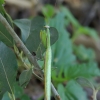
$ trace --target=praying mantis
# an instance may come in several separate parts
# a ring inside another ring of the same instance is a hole
[[[40,32],[40,37],[42,41],[42,42],[46,49],[44,61],[44,74],[45,88],[45,100],[50,100],[51,90],[51,57],[52,59],[51,55],[51,51],[50,38],[50,29],[49,31],[50,26],[46,25],[45,28],[46,28],[46,32],[45,30]]]

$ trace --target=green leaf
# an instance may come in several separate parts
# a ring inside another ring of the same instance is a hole
[[[58,30],[56,28],[52,27],[50,27],[50,44],[53,45],[58,39],[59,35],[58,34]]]
[[[14,89],[14,94],[16,98],[20,98],[24,93],[24,91],[22,87],[20,87],[16,82],[13,87]]]
[[[50,27],[50,41],[51,43],[49,44],[53,45],[58,39],[58,33],[56,29],[52,27]],[[47,35],[46,30],[44,30],[40,32],[40,38],[42,42],[42,43],[46,49],[46,40],[47,36],[46,33]]]
[[[0,23],[0,40],[6,44],[7,46],[11,46],[12,48],[13,44],[13,39],[10,34],[2,23]]]
[[[0,0],[0,7],[4,4],[4,0]]]
[[[30,51],[31,53],[34,52],[36,53],[37,58],[41,59],[43,56],[43,54],[45,50],[45,48],[40,38],[40,32],[41,30],[45,30],[44,25],[45,27],[45,23],[44,18],[40,17],[36,17],[30,20],[26,19],[21,20],[23,19],[17,20],[14,21],[14,22],[21,30],[22,38],[24,41],[26,46]],[[56,29],[52,27],[50,27],[51,39],[51,45],[53,44],[57,41],[58,37],[58,33]]]
[[[100,70],[98,68],[97,63],[93,62],[88,62],[90,63],[76,64],[71,66],[67,66],[64,70],[64,76],[68,79],[66,80],[74,79],[78,77],[83,77],[90,78],[96,76],[100,76]]]
[[[14,85],[14,94],[16,98],[16,100],[18,99],[23,100],[30,100],[28,96],[24,93],[24,89],[16,83]]]
[[[31,78],[32,74],[32,69],[28,69],[30,70],[24,70],[21,74],[19,78],[19,84],[24,87],[28,84]]]
[[[69,34],[64,27],[65,27],[65,15],[62,13],[58,13],[54,18],[49,21],[51,22],[50,25],[56,28],[59,32],[59,37],[57,41],[52,47],[52,54],[53,52],[52,57],[52,61],[53,59],[52,64],[53,67],[57,67],[57,70],[52,71],[52,77],[54,81],[61,82],[65,81],[65,80],[62,75],[63,75],[64,69],[65,67],[70,65],[74,63],[75,59],[75,56],[73,55],[72,44],[70,39],[69,38]]]
[[[65,88],[65,93],[68,98],[68,100],[88,100],[87,97],[86,93],[84,92],[82,88],[76,81],[72,80],[68,82]],[[76,93],[76,91],[77,91],[77,92]]]
[[[99,71],[100,72],[98,68],[96,63],[92,62],[91,62],[84,64],[74,64],[75,58],[74,54],[73,56],[72,44],[69,38],[68,32],[66,31],[64,27],[65,27],[65,23],[64,25],[65,19],[65,15],[63,13],[59,13],[54,17],[55,18],[50,20],[51,24],[50,25],[56,28],[57,28],[57,29],[59,32],[59,38],[55,44],[53,45],[52,50],[53,54],[52,54],[53,56],[52,57],[53,59],[52,66],[57,67],[58,67],[57,70],[52,71],[52,79],[57,82],[63,82],[67,80],[74,79],[77,77],[81,76],[90,78],[91,77],[98,76],[100,75]],[[90,54],[90,49],[89,52]]]
[[[79,60],[84,61],[93,61],[95,58],[95,51],[94,53],[93,49],[89,48],[85,48],[83,45],[75,46],[76,45],[73,46],[74,52]]]
[[[13,39],[8,31],[4,25],[0,22],[0,40],[6,44],[7,45],[12,47],[13,45]],[[13,27],[12,20],[10,16],[8,15],[3,6],[0,8],[0,12],[3,16],[8,22],[11,26],[12,27]]]
[[[25,46],[26,44],[26,46],[32,54],[32,52],[35,52],[36,53],[36,57],[40,59],[43,57],[43,54],[45,50],[45,47],[44,47],[40,38],[40,30],[39,29],[35,30],[32,34],[30,34],[27,40]]]
[[[10,100],[8,93],[7,91],[3,96],[2,100]]]
[[[63,85],[62,84],[58,84],[58,89],[57,87],[58,93],[59,93],[62,100],[68,100],[68,99],[65,93],[65,89]]]
[[[39,29],[35,30],[32,34],[30,34],[26,42],[26,46],[30,51],[31,52],[35,52],[38,59],[39,57],[39,59],[43,58],[43,53],[44,53],[46,49],[43,44],[40,38],[40,30],[44,30],[44,27],[43,29]],[[51,45],[55,43],[57,41],[58,37],[58,33],[56,29],[52,27],[50,29],[50,33]]]
[[[52,79],[57,82],[63,82],[67,80],[67,81],[73,79],[75,79],[79,77],[91,78],[95,76],[100,76],[100,70],[98,68],[97,63],[93,62],[88,62],[90,63],[76,64],[71,65],[64,67],[66,66],[62,66],[58,69],[52,72]]]
[[[44,18],[37,16],[38,17],[34,17],[33,19],[30,20],[28,19],[23,19],[15,20],[14,23],[16,26],[20,28],[21,32],[22,40],[25,42],[30,34],[32,34],[34,31],[35,30],[44,26],[45,24]]]
[[[17,64],[15,55],[11,49],[6,46],[6,45],[1,42],[0,43],[0,92],[1,90],[0,98],[2,98],[2,96],[6,91],[11,92],[12,86],[13,88],[13,83],[15,82],[17,70]]]
[[[46,5],[46,6],[42,8],[42,11],[45,17],[47,18],[51,18],[54,14],[55,12],[54,11],[54,7],[50,5]]]
[[[29,96],[28,96],[24,94],[20,99],[23,100],[30,100]]]
[[[70,64],[75,61],[75,57],[72,52],[73,52],[72,49],[72,44],[70,38],[69,40],[69,35],[65,28],[65,15],[62,13],[58,13],[54,18],[50,20],[50,26],[54,27],[58,30],[59,34],[59,37],[57,41],[52,47],[52,51],[53,55],[52,53],[53,62],[53,66],[57,67],[61,67],[62,65],[65,66]]]
[[[20,20],[15,20],[14,23],[16,26],[20,28],[21,32],[21,37],[24,42],[25,42],[28,37],[30,33],[31,24],[31,20],[27,19],[18,19]]]
[[[61,100],[87,100],[87,98],[86,94],[83,90],[82,88],[76,81],[72,80],[70,81],[69,81],[65,87],[61,84],[58,85],[58,90],[57,88],[59,95],[60,93],[60,97],[63,99]],[[76,91],[77,91],[77,92],[76,93]]]

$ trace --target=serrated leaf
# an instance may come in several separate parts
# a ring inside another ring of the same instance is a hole
[[[67,81],[73,79],[75,79],[79,77],[91,78],[96,76],[100,76],[100,70],[98,68],[97,64],[94,62],[90,62],[88,63],[78,64],[74,64],[70,66],[71,65],[64,67],[66,66],[63,66],[56,70],[52,72],[52,79],[56,81],[57,82],[63,82],[67,80]]]
[[[52,66],[58,67],[58,69],[57,70],[52,72],[52,76],[53,80],[57,81],[58,82],[63,82],[67,80],[74,79],[77,77],[81,76],[86,77],[90,77],[99,76],[100,74],[99,75],[99,70],[96,64],[92,62],[85,64],[72,64],[75,60],[75,58],[72,52],[72,45],[67,32],[66,31],[64,27],[65,26],[64,21],[65,23],[65,15],[62,13],[58,13],[53,20],[50,20],[51,24],[51,26],[56,27],[58,29],[59,33],[59,37],[58,41],[54,44],[52,49],[53,53],[53,61]],[[70,66],[71,65],[73,66]]]
[[[10,34],[2,23],[0,23],[0,40],[6,44],[7,46],[11,46],[12,48],[13,44],[13,39]]]
[[[32,74],[32,69],[28,69],[30,70],[24,70],[21,74],[19,78],[19,84],[23,87],[25,87],[29,82],[31,78]]]
[[[6,45],[1,42],[0,43],[0,92],[1,90],[0,98],[2,98],[2,96],[6,91],[11,92],[11,88],[13,87],[13,83],[15,82],[17,70],[17,64],[15,55],[11,49],[6,46]]]
[[[71,66],[67,66],[64,70],[64,76],[68,79],[66,80],[74,79],[78,77],[83,77],[90,78],[96,76],[100,76],[100,70],[98,68],[97,63],[93,62],[88,62],[90,63],[76,64]]]
[[[53,52],[52,57],[53,61],[52,62],[52,66],[57,67],[57,70],[52,71],[52,76],[53,80],[57,81],[58,82],[63,82],[65,79],[62,78],[62,74],[64,70],[65,67],[70,65],[71,64],[75,61],[75,57],[72,52],[72,44],[70,39],[69,38],[68,32],[66,31],[64,27],[65,25],[65,15],[63,13],[59,13],[54,17],[55,18],[50,20],[51,24],[50,25],[56,28],[59,32],[59,38],[56,43],[52,46],[52,54]],[[59,79],[58,77],[59,75]]]
[[[58,13],[54,18],[50,20],[50,26],[54,27],[58,30],[59,34],[59,38],[55,44],[53,45],[52,49],[53,55],[52,53],[53,57],[53,66],[58,67],[62,66],[62,65],[66,66],[64,65],[68,65],[72,63],[75,59],[75,57],[72,52],[72,46],[70,38],[69,40],[69,35],[65,28],[64,29],[65,25],[65,15],[62,13]]]

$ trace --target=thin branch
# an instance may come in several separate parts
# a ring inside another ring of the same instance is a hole
[[[61,99],[57,91],[52,83],[51,82],[51,86],[52,92],[54,96],[55,100],[61,100]]]
[[[0,14],[0,21],[6,28],[10,34],[13,38],[16,44],[16,46],[22,50],[29,60],[35,67],[40,69],[40,68],[38,64],[36,59],[35,58],[26,47],[20,39],[12,28],[3,16]],[[57,91],[51,82],[51,88],[54,96],[56,100],[61,100],[59,95]],[[40,75],[41,75],[42,78],[43,76],[43,72],[40,70],[38,70]]]

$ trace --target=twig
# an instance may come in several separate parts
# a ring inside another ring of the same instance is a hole
[[[26,47],[20,39],[12,28],[3,16],[0,14],[0,21],[6,28],[10,34],[13,38],[16,44],[16,46],[22,50],[29,60],[35,67],[40,69],[40,68],[35,58]],[[51,87],[53,94],[56,98],[54,99],[58,100],[61,100],[59,95],[52,83],[50,84],[52,84]],[[40,70],[38,70],[41,76],[43,77],[43,72]],[[60,98],[57,98],[58,97]]]
[[[51,82],[51,86],[52,92],[54,96],[55,100],[61,100],[61,99],[57,91]]]

